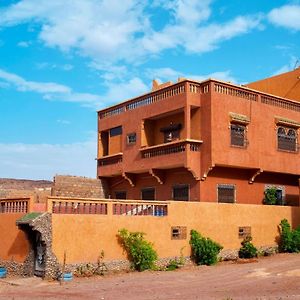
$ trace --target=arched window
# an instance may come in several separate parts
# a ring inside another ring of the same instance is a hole
[[[277,135],[278,149],[281,150],[293,151],[297,151],[297,134],[295,129],[289,128],[279,127],[277,131]]]

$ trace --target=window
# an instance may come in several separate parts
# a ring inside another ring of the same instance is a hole
[[[189,199],[189,185],[177,185],[173,187],[173,195],[172,199],[175,200],[184,201],[188,201]]]
[[[231,145],[234,146],[245,147],[246,145],[246,125],[236,124],[232,123],[230,129],[231,127]]]
[[[164,143],[172,142],[172,141],[180,139],[180,131],[182,127],[182,125],[180,124],[171,124],[168,126],[160,129],[161,132],[163,132],[164,138]]]
[[[151,188],[153,187],[149,188],[145,188],[141,190],[141,196],[142,200],[155,200],[155,188]]]
[[[117,136],[117,135],[121,135],[122,133],[122,126],[118,126],[118,127],[111,128],[109,131],[109,133],[110,137]]]
[[[265,196],[264,203],[266,204],[281,205],[285,205],[285,198],[286,200],[285,193],[285,187],[283,186],[265,185],[265,193],[264,191]],[[272,203],[268,202],[270,201],[274,202]]]
[[[116,191],[115,194],[115,199],[127,199],[126,191]]]
[[[136,133],[131,133],[127,135],[127,144],[130,145],[131,145],[136,143]]]
[[[218,202],[221,203],[235,203],[235,185],[227,184],[219,184],[217,187],[217,192]]]
[[[292,151],[297,151],[297,133],[295,129],[286,127],[278,127],[277,132],[277,146],[279,150]]]

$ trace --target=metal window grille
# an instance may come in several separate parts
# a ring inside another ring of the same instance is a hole
[[[127,196],[126,191],[116,191],[115,194],[115,198],[118,199],[127,199]]]
[[[143,200],[155,200],[155,189],[153,188],[145,188],[141,190],[142,201]]]
[[[235,186],[233,185],[218,185],[217,189],[218,197],[218,202],[221,203],[234,203],[235,201]]]
[[[127,135],[127,144],[135,144],[136,142],[136,133],[131,133]]]
[[[277,131],[277,136],[278,148],[279,150],[294,151],[294,152],[297,151],[297,139],[296,130],[294,129],[279,127]]]
[[[173,200],[185,201],[189,200],[189,186],[187,185],[178,185],[173,187]]]
[[[231,145],[243,147],[246,145],[245,140],[246,142],[245,135],[246,131],[246,127],[245,125],[231,124]]]

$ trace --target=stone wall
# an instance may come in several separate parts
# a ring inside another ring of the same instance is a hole
[[[52,189],[52,196],[65,197],[93,198],[106,198],[107,195],[106,190],[107,190],[105,181],[104,180],[88,178],[87,177],[71,176],[56,175],[54,178],[54,185]]]

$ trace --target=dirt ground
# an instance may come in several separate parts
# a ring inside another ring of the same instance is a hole
[[[71,282],[60,285],[56,282],[49,282],[36,278],[23,279],[17,278],[7,278],[0,281],[0,299],[28,300],[33,299],[97,299],[101,300],[118,299],[187,299],[220,299],[225,300],[248,299],[300,299],[300,254],[279,254],[271,257],[261,258],[253,262],[243,263],[224,262],[212,267],[202,266],[197,267],[191,266],[170,272],[148,271],[140,273],[134,272],[90,278],[76,278]]]

